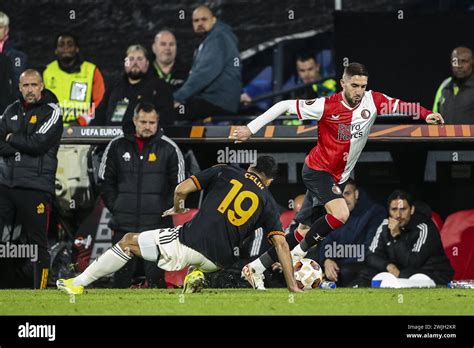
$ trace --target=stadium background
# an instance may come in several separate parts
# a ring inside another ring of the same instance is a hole
[[[334,0],[282,0],[221,0],[209,2],[219,18],[230,24],[238,37],[241,51],[247,53],[260,44],[270,42],[276,38],[313,31],[321,35],[311,35],[308,39],[285,41],[284,73],[286,77],[294,72],[294,47],[307,47],[317,51],[323,48],[335,48],[336,73],[340,74],[343,56],[353,61],[362,60],[370,70],[372,87],[392,91],[402,98],[419,100],[424,104],[430,105],[436,87],[449,72],[448,58],[451,48],[460,43],[468,45],[473,43],[472,33],[473,13],[464,11],[471,2],[464,0],[459,1],[396,0],[342,1],[342,11],[334,12]],[[132,43],[140,43],[149,49],[157,31],[165,27],[171,28],[177,36],[179,58],[190,63],[195,46],[199,43],[191,28],[192,9],[203,2],[196,1],[159,1],[143,0],[139,1],[57,0],[26,0],[10,1],[0,1],[0,8],[12,18],[11,33],[16,42],[28,51],[31,66],[41,69],[54,58],[54,40],[58,34],[65,31],[74,33],[79,38],[82,55],[99,66],[108,82],[122,71],[122,58],[127,47]],[[253,77],[263,65],[271,63],[271,48],[256,55],[245,54],[249,57],[244,60],[244,83]],[[402,81],[397,69],[402,69],[405,75]],[[403,13],[403,20],[398,19],[400,9]],[[290,13],[295,19],[289,19]]]
[[[334,0],[312,1],[250,1],[244,0],[230,1],[222,0],[210,2],[217,16],[232,26],[240,41],[240,50],[244,53],[243,66],[244,85],[265,66],[274,62],[276,50],[283,50],[279,70],[283,81],[293,73],[295,53],[303,48],[317,52],[323,49],[333,50],[336,77],[341,75],[343,58],[367,64],[371,75],[369,88],[410,101],[418,101],[430,109],[436,89],[441,81],[449,75],[449,53],[455,45],[463,44],[474,47],[474,12],[465,11],[473,4],[469,1],[380,0],[364,1],[343,1],[343,11],[334,12]],[[202,3],[197,1],[77,1],[1,1],[0,9],[10,15],[12,37],[29,55],[29,66],[41,69],[54,58],[54,41],[59,32],[71,32],[78,36],[83,57],[97,64],[103,72],[108,84],[121,73],[124,51],[131,43],[140,43],[149,48],[156,32],[164,27],[171,28],[176,33],[178,44],[178,57],[189,63],[198,41],[192,32],[191,23],[192,9]],[[425,167],[428,151],[439,150],[456,152],[472,150],[472,141],[445,140],[441,141],[416,141],[408,139],[403,142],[392,140],[381,142],[369,141],[365,151],[386,151],[392,156],[392,162],[366,162],[357,164],[355,172],[356,180],[378,201],[383,203],[389,192],[398,187],[412,191],[416,197],[425,201],[443,218],[456,211],[472,208],[474,193],[474,170],[472,162],[439,163],[437,167],[437,181],[425,182]],[[302,156],[309,151],[312,142],[297,140],[289,143],[269,142],[252,143],[237,147],[228,142],[209,143],[189,142],[185,139],[178,142],[184,153],[192,148],[202,169],[216,163],[216,149],[256,149],[260,153],[287,153]],[[297,182],[288,184],[287,164],[281,163],[281,175],[270,190],[284,209],[295,195],[304,191],[300,176],[301,162],[297,167]],[[300,39],[294,38],[277,43],[277,38],[304,32],[308,36]],[[289,20],[290,12],[295,18]]]
[[[461,342],[472,347],[472,291],[464,289],[383,289],[379,291],[355,289],[320,290],[299,295],[290,303],[287,291],[274,289],[265,293],[236,289],[192,294],[183,299],[177,290],[160,290],[136,289],[131,290],[94,289],[74,302],[55,291],[3,290],[0,299],[0,323],[3,343],[27,345],[41,340],[26,340],[18,337],[18,325],[27,322],[56,324],[58,336],[55,343],[75,343],[74,337],[80,335],[82,343],[121,344],[140,341],[199,344],[203,342],[209,347],[217,337],[219,346],[229,343],[218,332],[225,332],[234,344],[248,345],[249,340],[260,345],[274,341],[304,344],[309,340],[301,337],[309,331],[311,343],[342,343],[362,345],[417,342],[436,347],[434,340],[410,340],[405,336],[407,324],[457,324],[457,340],[436,340],[451,346]],[[232,26],[240,41],[240,49],[249,56],[244,61],[244,82],[248,82],[264,66],[273,63],[276,47],[284,49],[281,70],[282,80],[294,72],[294,52],[304,46],[316,52],[322,49],[334,49],[336,74],[341,73],[341,62],[344,57],[366,63],[371,72],[370,87],[407,100],[417,100],[430,108],[436,87],[449,73],[449,51],[460,43],[473,46],[474,13],[465,11],[473,1],[457,0],[393,0],[342,0],[344,12],[333,13],[334,1],[214,0],[216,14]],[[79,37],[83,56],[100,66],[108,84],[122,71],[123,52],[129,44],[138,42],[150,47],[154,34],[164,26],[174,29],[177,35],[179,55],[189,62],[197,42],[192,32],[190,18],[192,10],[201,1],[142,1],[1,0],[0,9],[10,15],[12,37],[29,55],[31,66],[41,69],[54,58],[54,39],[61,31],[73,32]],[[428,203],[444,218],[455,211],[473,208],[474,187],[473,136],[448,140],[407,139],[369,140],[364,153],[389,152],[393,162],[360,162],[356,167],[355,178],[381,203],[396,186],[406,188]],[[226,141],[208,142],[182,138],[177,142],[184,152],[193,148],[202,169],[216,162],[216,149],[255,149],[259,152],[292,153],[301,157],[311,148],[315,139],[296,139],[283,142],[276,140],[253,142],[238,147]],[[300,176],[301,163],[297,169],[297,183],[288,184],[288,164],[281,163],[281,175],[271,189],[282,206],[304,189]],[[425,165],[429,151],[448,151],[451,155],[463,150],[472,155],[470,161],[446,162],[437,163],[437,181],[425,182]],[[81,226],[85,233],[110,234],[99,209]],[[276,38],[303,32],[319,33],[304,38],[285,41],[280,46],[269,44]],[[106,143],[111,137],[75,137],[72,143]],[[286,319],[281,315],[291,315],[291,334],[279,334],[275,329]],[[221,315],[226,317],[200,318],[197,326],[195,315]],[[118,327],[128,328],[120,335],[109,335]],[[177,19],[177,11],[184,9],[186,17],[183,21]],[[404,21],[398,22],[398,10],[403,10]],[[288,22],[288,11],[294,11],[295,19]],[[260,51],[256,46],[267,42],[268,48]],[[176,129],[174,135],[189,134]],[[247,330],[241,334],[242,322]],[[335,327],[341,334],[333,335]]]

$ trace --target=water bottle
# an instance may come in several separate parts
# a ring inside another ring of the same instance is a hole
[[[323,281],[319,286],[319,288],[326,289],[335,289],[336,287],[336,283],[332,281]]]
[[[474,280],[453,280],[448,283],[448,288],[467,288],[474,289]]]

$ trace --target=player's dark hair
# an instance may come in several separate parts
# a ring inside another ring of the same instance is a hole
[[[278,170],[278,166],[275,160],[272,156],[268,156],[264,155],[265,156],[259,156],[257,159],[256,163],[253,167],[254,171],[255,171],[264,175],[268,179],[274,178],[276,175]]]
[[[315,56],[310,52],[306,51],[300,51],[296,56],[296,61],[304,62],[313,59],[317,64]]]
[[[142,103],[138,103],[134,110],[134,116],[137,116],[140,111],[142,111],[146,113],[149,113],[155,111],[158,115],[158,113],[155,107],[152,103],[148,102],[140,102]]]
[[[369,74],[367,69],[363,64],[354,62],[348,65],[344,70],[344,75],[350,78],[351,77],[356,75],[367,76],[368,78]]]
[[[77,36],[74,34],[70,32],[64,32],[59,34],[58,34],[55,39],[54,47],[56,48],[58,46],[58,42],[60,37],[70,37],[72,38],[74,42],[76,47],[80,47],[79,41]]]
[[[394,200],[399,200],[397,199],[405,200],[407,201],[409,206],[413,206],[414,202],[413,197],[411,194],[406,191],[398,189],[397,189],[390,194],[387,200],[387,206],[390,207],[391,202]]]

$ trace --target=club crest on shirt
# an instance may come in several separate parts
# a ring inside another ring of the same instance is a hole
[[[361,117],[364,119],[368,119],[371,115],[370,111],[367,109],[363,109],[361,112]]]
[[[128,152],[126,152],[122,157],[124,160],[125,161],[127,162],[130,161],[131,157],[130,153]]]
[[[317,100],[315,99],[307,99],[309,100],[305,100],[305,104],[307,105],[311,105]]]
[[[338,185],[334,184],[332,187],[332,192],[337,195],[341,195],[342,193],[342,191]]]
[[[156,161],[157,157],[156,157],[155,153],[150,153],[148,159],[149,162],[153,162]]]
[[[45,210],[45,205],[42,203],[41,203],[36,207],[37,209],[37,214],[44,214]]]

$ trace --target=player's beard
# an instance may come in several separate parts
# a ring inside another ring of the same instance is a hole
[[[351,98],[349,94],[344,93],[344,96],[349,105],[349,106],[353,107],[357,105],[360,101],[360,100],[356,102]]]
[[[200,32],[195,33],[195,40],[200,43],[205,39],[208,34],[208,32],[204,31]]]

